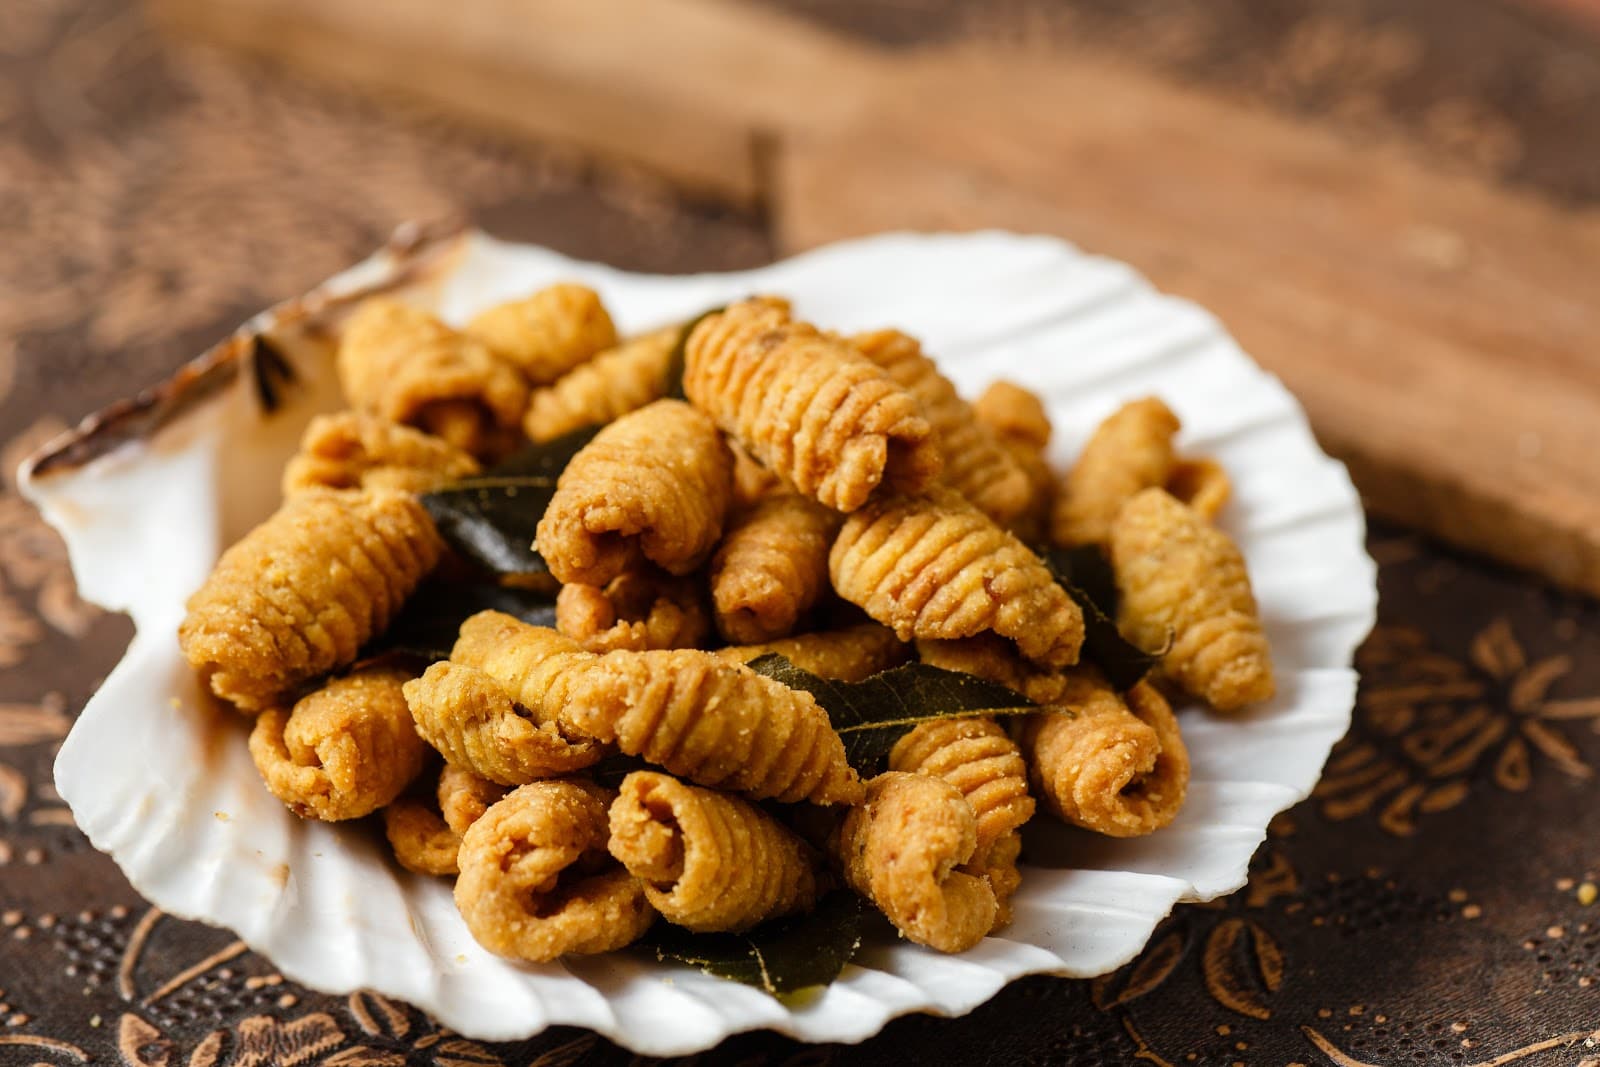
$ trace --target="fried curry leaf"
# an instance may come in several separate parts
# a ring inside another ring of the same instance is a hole
[[[795,666],[780,654],[768,653],[748,663],[749,668],[793,688],[811,693],[826,712],[844,744],[848,762],[864,776],[874,774],[897,740],[919,722],[947,718],[1024,713],[1037,706],[1011,689],[977,677],[920,663],[905,664],[853,683],[827,680]]]
[[[639,944],[664,962],[681,962],[709,974],[760,988],[776,997],[831,983],[859,949],[866,906],[854,893],[841,889],[824,896],[809,914],[767,921],[742,934],[720,933],[696,933],[659,921]]]
[[[1116,690],[1126,691],[1139,682],[1161,659],[1162,651],[1146,652],[1123,638],[1114,620],[1117,607],[1116,587],[1110,566],[1098,547],[1092,545],[1069,549],[1050,549],[1044,553],[1044,559],[1056,580],[1080,607],[1084,616],[1085,634],[1082,657],[1097,666]]]
[[[484,583],[429,581],[420,586],[385,631],[363,650],[362,659],[391,652],[415,656],[432,662],[448,658],[462,622],[479,611],[493,610],[512,615],[534,625],[554,626],[555,600],[549,594]]]
[[[423,495],[420,499],[446,542],[459,554],[496,574],[546,573],[548,567],[533,547],[536,528],[554,494],[558,478],[567,464],[601,429],[596,426],[577,430],[547,442],[531,444],[489,470]]]
[[[683,400],[687,397],[684,391],[684,378],[686,358],[686,347],[690,334],[700,322],[711,315],[721,312],[725,307],[719,306],[708,309],[687,322],[681,330],[669,358],[666,382],[665,398]]]

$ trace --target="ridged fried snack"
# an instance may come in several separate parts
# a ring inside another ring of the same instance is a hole
[[[1149,488],[1125,504],[1112,527],[1109,548],[1120,596],[1119,624],[1130,640],[1144,648],[1158,648],[1172,640],[1161,662],[1162,673],[1218,711],[1230,711],[1271,698],[1275,690],[1269,653],[1243,557],[1231,539],[1163,490]]]
[[[285,496],[310,488],[345,489],[387,489],[420,494],[452,481],[478,473],[480,468],[474,457],[439,438],[371,414],[347,411],[313,418],[302,437],[298,454],[290,460],[283,473],[282,490]]]
[[[732,437],[724,437],[734,460],[733,475],[734,488],[733,503],[735,508],[745,508],[750,507],[770,492],[780,491],[781,480],[757,461]]]
[[[830,572],[835,592],[894,630],[900,638],[960,638],[991,630],[1016,642],[1027,658],[1058,668],[1076,662],[1084,633],[1082,613],[1036,555],[952,490],[943,489],[922,497],[889,497],[875,500],[847,519],[830,553]]]
[[[790,635],[828,587],[828,553],[841,521],[838,514],[797,493],[779,492],[767,495],[743,513],[734,515],[712,561],[710,573],[715,622],[718,632],[729,642],[756,643]]]
[[[1021,874],[1018,866],[1022,845],[1020,833],[1012,832],[1002,837],[990,850],[986,861],[968,868],[987,879],[995,896],[997,906],[996,917],[990,932],[997,932],[1010,924],[1013,918],[1012,899],[1021,885]]]
[[[1035,790],[1054,814],[1066,821],[1112,837],[1142,836],[1168,825],[1178,813],[1185,797],[1190,771],[1188,753],[1171,708],[1153,686],[1141,681],[1122,697],[1092,668],[1082,666],[1064,674],[1065,685],[1055,704],[1020,721],[1018,733]]]
[[[596,763],[605,753],[605,747],[584,739],[570,739],[555,722],[521,706],[492,676],[474,667],[450,662],[435,663],[404,687],[404,697],[419,734],[451,763],[489,781],[509,786],[570,774]]]
[[[875,622],[868,621],[834,630],[813,632],[751,645],[731,645],[714,651],[712,655],[728,663],[747,664],[763,655],[775,653],[783,656],[797,667],[827,679],[854,682],[899,665],[909,658],[910,647],[899,640],[891,630]]]
[[[363,302],[350,319],[338,350],[336,363],[343,390],[352,407],[429,432],[478,457],[497,455],[515,445],[528,391],[519,373],[478,341],[454,331],[428,313],[387,298],[373,297]]]
[[[1176,461],[1165,485],[1166,491],[1208,522],[1214,521],[1232,495],[1231,480],[1222,465],[1214,459],[1204,457],[1196,459],[1180,459]]]
[[[945,952],[961,952],[974,946],[994,927],[998,910],[994,891],[987,878],[960,869],[974,859],[978,824],[970,805],[955,786],[929,775],[887,771],[867,782],[865,803],[850,809],[831,843],[847,883],[877,906],[908,940]]]
[[[562,586],[556,600],[556,629],[579,642],[586,651],[598,653],[619,650],[694,648],[704,644],[710,636],[711,622],[701,582],[692,577],[671,576],[652,569],[625,572],[602,587],[574,583]]]
[[[492,806],[464,835],[458,858],[460,872],[454,898],[470,932],[487,950],[511,959],[546,962],[567,954],[593,954],[621,948],[639,938],[656,918],[639,880],[617,865],[607,852],[609,804],[615,794],[589,782],[546,781],[522,786]]]
[[[441,876],[458,874],[457,857],[463,833],[494,804],[505,795],[506,789],[454,766],[446,765],[439,775],[429,798],[414,790],[395,800],[383,810],[386,837],[397,860],[403,867],[416,873]]]
[[[800,492],[837,511],[853,511],[881,486],[892,492],[917,492],[936,482],[942,462],[933,431],[910,393],[844,342],[822,334],[809,324],[789,321],[786,311],[759,300],[742,302],[704,318],[691,332],[686,348],[684,388],[688,398],[745,447],[758,461]]]
[[[590,288],[574,283],[557,283],[521,299],[499,304],[478,314],[469,323],[465,331],[485,344],[499,357],[515,366],[529,383],[536,386],[551,383],[599,352],[617,345],[616,329],[599,295]]]
[[[849,343],[913,395],[933,430],[943,457],[943,480],[1000,525],[1007,526],[1027,508],[1030,496],[1028,477],[992,431],[977,419],[973,409],[958,393],[952,383],[940,373],[934,361],[924,355],[919,340],[892,328],[852,335]]]
[[[584,427],[609,423],[666,395],[672,355],[682,328],[676,324],[633,338],[578,365],[549,386],[532,391],[523,421],[524,433],[535,442],[548,441]]]
[[[689,574],[707,560],[721,535],[732,492],[732,460],[710,418],[681,401],[661,400],[612,422],[572,458],[558,479],[557,489],[537,527],[536,548],[560,582],[604,585],[625,571],[640,567],[646,559],[672,574]]]
[[[532,626],[505,614],[487,611],[467,619],[451,655],[456,662],[475,665],[500,680],[537,719],[555,718],[567,734],[610,743],[695,783],[786,802],[849,803],[859,799],[861,786],[826,715],[811,696],[700,651],[688,650],[589,654],[555,631]]]
[[[1062,547],[1105,543],[1112,523],[1122,506],[1141,490],[1166,484],[1174,466],[1173,439],[1180,427],[1179,419],[1160,399],[1151,397],[1127,403],[1099,425],[1061,484],[1053,514],[1051,535],[1054,543]]]
[[[362,670],[330,682],[297,702],[291,710],[272,708],[258,716],[249,738],[249,751],[270,792],[300,817],[336,821],[363,817],[390,803],[422,769],[426,748],[413,727],[400,687],[411,675],[403,670],[380,666]]]
[[[440,812],[446,825],[458,836],[462,835],[495,803],[504,797],[508,791],[507,787],[490,781],[464,768],[447,763],[440,772],[436,792]]]
[[[307,489],[288,500],[276,513],[224,552],[204,585],[189,600],[178,638],[185,657],[208,678],[211,691],[248,712],[268,708],[309,679],[353,662],[360,648],[385,627],[444,549],[427,513],[410,495],[386,489],[356,493]]]
[[[1042,401],[1036,394],[1007,381],[996,381],[973,403],[973,413],[979,422],[989,427],[1029,479],[1030,495],[1027,507],[1009,523],[1009,529],[1028,545],[1043,543],[1047,538],[1057,479],[1045,455],[1053,429]]]
[[[609,852],[642,882],[649,903],[669,922],[700,932],[742,931],[764,920],[810,909],[818,895],[817,857],[811,848],[761,808],[736,796],[688,785],[662,773],[642,771],[627,775],[609,812]]]
[[[888,757],[888,770],[933,775],[955,786],[971,805],[978,824],[974,863],[982,867],[1001,838],[1016,831],[1033,816],[1035,804],[1027,789],[1027,768],[1017,745],[991,717],[935,719],[919,724],[896,742]]]

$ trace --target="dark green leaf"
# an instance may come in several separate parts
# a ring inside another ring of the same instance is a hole
[[[1048,550],[1043,556],[1057,581],[1081,608],[1086,629],[1082,657],[1097,666],[1116,690],[1126,691],[1142,679],[1161,659],[1162,652],[1146,652],[1123,638],[1114,620],[1116,608],[1116,589],[1110,566],[1096,546]]]
[[[457,553],[498,575],[547,572],[545,562],[533,548],[536,528],[555,491],[557,480],[569,461],[599,432],[599,426],[583,428],[547,442],[530,445],[483,473],[423,495],[421,499],[444,539]]]
[[[709,974],[760,988],[775,997],[831,983],[855,954],[861,942],[861,926],[867,908],[855,894],[840,889],[822,898],[814,910],[804,915],[768,921],[742,934],[696,933],[659,921],[639,944],[653,951],[658,960],[681,962]]]
[[[697,325],[704,319],[713,314],[719,313],[725,308],[720,306],[706,310],[687,323],[680,332],[669,359],[667,375],[665,397],[680,400],[686,399],[683,385],[686,357],[686,347],[689,336]]]
[[[920,663],[906,664],[853,683],[825,679],[795,666],[780,654],[768,653],[748,663],[749,668],[795,689],[811,693],[823,707],[843,741],[849,763],[865,776],[874,773],[895,742],[919,722],[947,718],[1022,713],[1037,706],[1011,689],[977,677]]]
[[[263,410],[269,414],[277,410],[282,401],[281,392],[283,388],[293,384],[297,377],[294,367],[277,345],[264,335],[258,334],[251,339],[250,361],[257,393]]]
[[[554,626],[554,598],[547,594],[483,583],[431,581],[423,584],[406,603],[389,627],[363,650],[362,659],[389,652],[397,652],[433,661],[447,659],[456,640],[461,622],[482,610],[498,610],[534,625]]]

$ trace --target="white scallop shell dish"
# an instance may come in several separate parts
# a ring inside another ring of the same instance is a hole
[[[77,722],[56,761],[56,785],[94,846],[111,854],[140,893],[167,912],[228,928],[297,982],[335,994],[366,988],[413,1003],[463,1035],[485,1040],[518,1039],[560,1023],[590,1028],[641,1054],[680,1055],[708,1049],[735,1032],[767,1027],[808,1042],[860,1042],[905,1013],[964,1014],[1022,975],[1098,976],[1132,959],[1176,903],[1211,899],[1239,888],[1271,817],[1309,795],[1333,743],[1348,729],[1357,685],[1351,657],[1375,619],[1375,569],[1364,548],[1364,514],[1343,466],[1322,454],[1294,397],[1250,360],[1207,311],[1157,292],[1131,269],[1050,238],[991,232],[957,235],[890,234],[832,245],[755,271],[687,276],[638,275],[465,231],[402,231],[384,250],[303,297],[262,314],[167,383],[93,417],[28,461],[23,488],[65,538],[84,598],[132,616],[138,634]],[[1029,828],[1014,923],[967,953],[948,957],[898,939],[886,923],[873,926],[857,958],[829,988],[791,1002],[632,951],[545,965],[516,965],[477,946],[454,908],[449,882],[402,872],[371,825],[341,827],[299,819],[267,793],[245,748],[246,721],[205,697],[175,640],[186,597],[199,586],[222,549],[278,506],[278,474],[312,415],[339,407],[331,354],[339,320],[363,293],[390,291],[459,325],[480,309],[560,280],[578,280],[599,290],[623,333],[645,330],[758,291],[792,297],[797,316],[843,332],[890,324],[914,333],[968,397],[1002,377],[1040,393],[1057,428],[1051,461],[1067,465],[1098,421],[1129,398],[1158,394],[1182,417],[1181,450],[1219,458],[1232,476],[1236,494],[1219,521],[1247,556],[1279,679],[1277,698],[1244,714],[1221,717],[1190,707],[1179,714],[1194,766],[1188,801],[1176,823],[1144,839],[1114,840],[1063,827],[1041,811]]]

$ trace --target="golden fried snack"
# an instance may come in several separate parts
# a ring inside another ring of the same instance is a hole
[[[558,283],[520,299],[497,305],[478,314],[469,323],[465,332],[486,344],[497,356],[517,367],[532,386],[546,385],[618,342],[615,327],[598,294],[588,287],[572,283]]]
[[[1027,508],[1030,496],[1027,474],[1001,444],[992,430],[977,419],[972,407],[958,394],[953,384],[940,373],[934,361],[925,356],[917,339],[892,328],[853,335],[849,343],[913,395],[932,428],[943,457],[943,480],[1003,527],[1009,524]]]
[[[635,651],[699,647],[709,638],[711,623],[701,583],[693,578],[667,575],[653,570],[626,571],[603,587],[579,584],[562,585],[556,600],[556,624],[559,631],[579,642],[585,650],[598,653],[622,649]]]
[[[1093,543],[1103,545],[1120,508],[1139,491],[1166,484],[1174,464],[1173,439],[1180,427],[1179,420],[1160,399],[1152,397],[1127,403],[1101,423],[1062,482],[1053,513],[1051,534],[1054,544],[1064,547]]]
[[[535,442],[548,441],[584,427],[608,423],[665,396],[672,357],[682,326],[673,325],[633,338],[577,366],[549,386],[532,391],[522,425],[527,436]]]
[[[971,806],[977,821],[976,864],[985,865],[993,848],[1003,837],[1016,831],[1033,815],[1035,804],[1028,792],[1027,769],[1017,745],[991,717],[937,719],[920,723],[896,742],[888,757],[888,770],[933,775],[957,787]]]
[[[1186,793],[1190,770],[1189,757],[1171,709],[1153,686],[1140,681],[1124,697],[1117,694],[1096,670],[1083,666],[1065,673],[1063,691],[1047,710],[1023,718],[1017,734],[1027,760],[1030,780],[1051,811],[1064,820],[1114,838],[1145,835],[1168,825],[1178,813]]]
[[[729,645],[711,654],[728,663],[746,664],[763,655],[775,653],[783,656],[796,666],[826,679],[855,682],[903,663],[909,656],[909,647],[898,639],[891,630],[875,622],[868,621],[839,629],[802,634],[751,645]]]
[[[341,384],[351,406],[396,422],[416,426],[475,456],[496,455],[514,445],[528,392],[519,373],[478,341],[454,331],[428,313],[387,298],[373,297],[363,302],[352,315],[338,349],[337,368]]]
[[[854,511],[881,485],[892,492],[917,492],[935,483],[942,461],[933,431],[912,394],[842,341],[824,335],[808,324],[789,321],[786,312],[767,301],[744,301],[703,319],[691,332],[686,348],[684,388],[688,397],[767,468],[802,493],[837,511]]]
[[[1166,491],[1208,522],[1214,521],[1231,496],[1232,490],[1231,480],[1221,464],[1210,458],[1176,460],[1165,486]]]
[[[313,418],[302,437],[299,453],[290,460],[283,473],[282,490],[285,496],[310,488],[347,489],[390,489],[413,493],[425,493],[444,483],[479,473],[479,466],[472,456],[443,440],[377,416],[361,412],[347,411]]]
[[[458,873],[457,859],[461,838],[448,826],[435,806],[420,796],[401,796],[382,810],[385,834],[397,861],[406,869],[420,874],[453,876]]]
[[[991,630],[1013,640],[1028,658],[1053,667],[1076,663],[1084,632],[1082,613],[1036,555],[952,490],[943,489],[922,497],[891,497],[874,500],[847,519],[830,553],[830,574],[836,592],[894,630],[901,639],[965,637]]]
[[[386,489],[356,493],[307,489],[288,500],[276,513],[224,552],[204,585],[188,601],[187,614],[179,629],[180,646],[189,662],[208,677],[211,691],[248,712],[270,707],[302,683],[354,661],[359,649],[385,627],[444,549],[427,513],[410,495]]]
[[[419,734],[452,764],[490,781],[507,786],[566,775],[594,764],[605,754],[604,747],[582,739],[570,740],[555,722],[539,717],[533,709],[521,706],[496,679],[475,667],[453,662],[439,662],[429,667],[422,676],[405,684],[404,697]]]
[[[336,821],[362,817],[390,803],[422,769],[426,748],[416,733],[400,689],[410,675],[406,671],[380,666],[362,670],[332,681],[298,701],[291,710],[272,708],[258,716],[249,738],[249,751],[270,792],[300,817]]]
[[[1048,680],[1056,677],[1056,672],[1043,670],[1021,658],[1014,645],[992,633],[985,633],[968,638],[949,640],[917,640],[916,649],[920,661],[931,666],[973,675],[1007,687],[1036,702],[1052,700],[1059,690],[1059,684],[1050,687]]]
[[[459,663],[472,663],[501,681],[537,719],[555,718],[567,734],[609,743],[696,783],[788,802],[849,803],[859,798],[861,786],[825,713],[812,697],[704,652],[689,650],[589,654],[555,631],[529,625],[500,612],[482,612],[465,621],[451,657]]]
[[[1042,401],[1033,393],[1010,382],[996,381],[973,404],[974,416],[996,434],[1000,443],[1023,470],[1029,480],[1030,496],[1027,507],[1008,524],[1011,531],[1027,544],[1038,544],[1046,541],[1057,479],[1044,454],[1052,435],[1052,427]]]
[[[614,793],[588,782],[547,781],[521,786],[493,805],[464,835],[458,857],[460,875],[455,887],[455,901],[473,937],[489,951],[511,959],[546,962],[567,954],[593,954],[623,947],[642,935],[655,918],[640,881],[618,866],[607,853],[608,807]]]
[[[865,802],[849,811],[831,843],[847,883],[877,906],[908,940],[945,952],[961,952],[976,945],[994,926],[998,910],[994,891],[986,878],[958,868],[974,859],[977,837],[976,820],[971,807],[956,787],[939,778],[887,770],[867,783]]]
[[[711,588],[716,628],[725,640],[732,642],[756,643],[790,635],[828,587],[828,553],[841,521],[838,514],[797,493],[772,493],[732,519],[711,563]]]
[[[491,805],[502,799],[508,790],[505,786],[487,780],[466,769],[447,763],[440,772],[436,793],[440,812],[447,826],[457,835],[463,835],[469,827],[481,817]]]
[[[986,860],[981,865],[969,869],[987,879],[996,898],[997,910],[995,921],[990,932],[997,932],[1010,924],[1013,917],[1012,898],[1020,887],[1021,877],[1018,865],[1022,844],[1020,833],[1013,832],[1001,838],[991,849]]]
[[[781,482],[778,477],[759,463],[732,437],[724,437],[734,460],[733,475],[734,486],[733,503],[736,508],[745,508],[754,504],[768,493],[779,489]]]
[[[609,812],[609,852],[643,883],[648,902],[669,922],[700,932],[742,931],[764,920],[809,909],[818,895],[817,857],[813,850],[760,807],[736,796],[687,785],[661,773],[642,771],[627,775]]]
[[[1119,624],[1132,642],[1146,648],[1158,648],[1172,641],[1161,663],[1162,673],[1218,711],[1232,711],[1270,698],[1275,691],[1269,652],[1242,555],[1231,539],[1163,490],[1153,488],[1139,493],[1123,507],[1112,527],[1109,548],[1120,596]]]
[[[694,571],[709,557],[721,535],[732,491],[732,460],[710,418],[681,401],[661,400],[612,422],[572,458],[558,479],[557,489],[537,527],[536,548],[560,582],[603,585],[647,560],[679,576]]]

